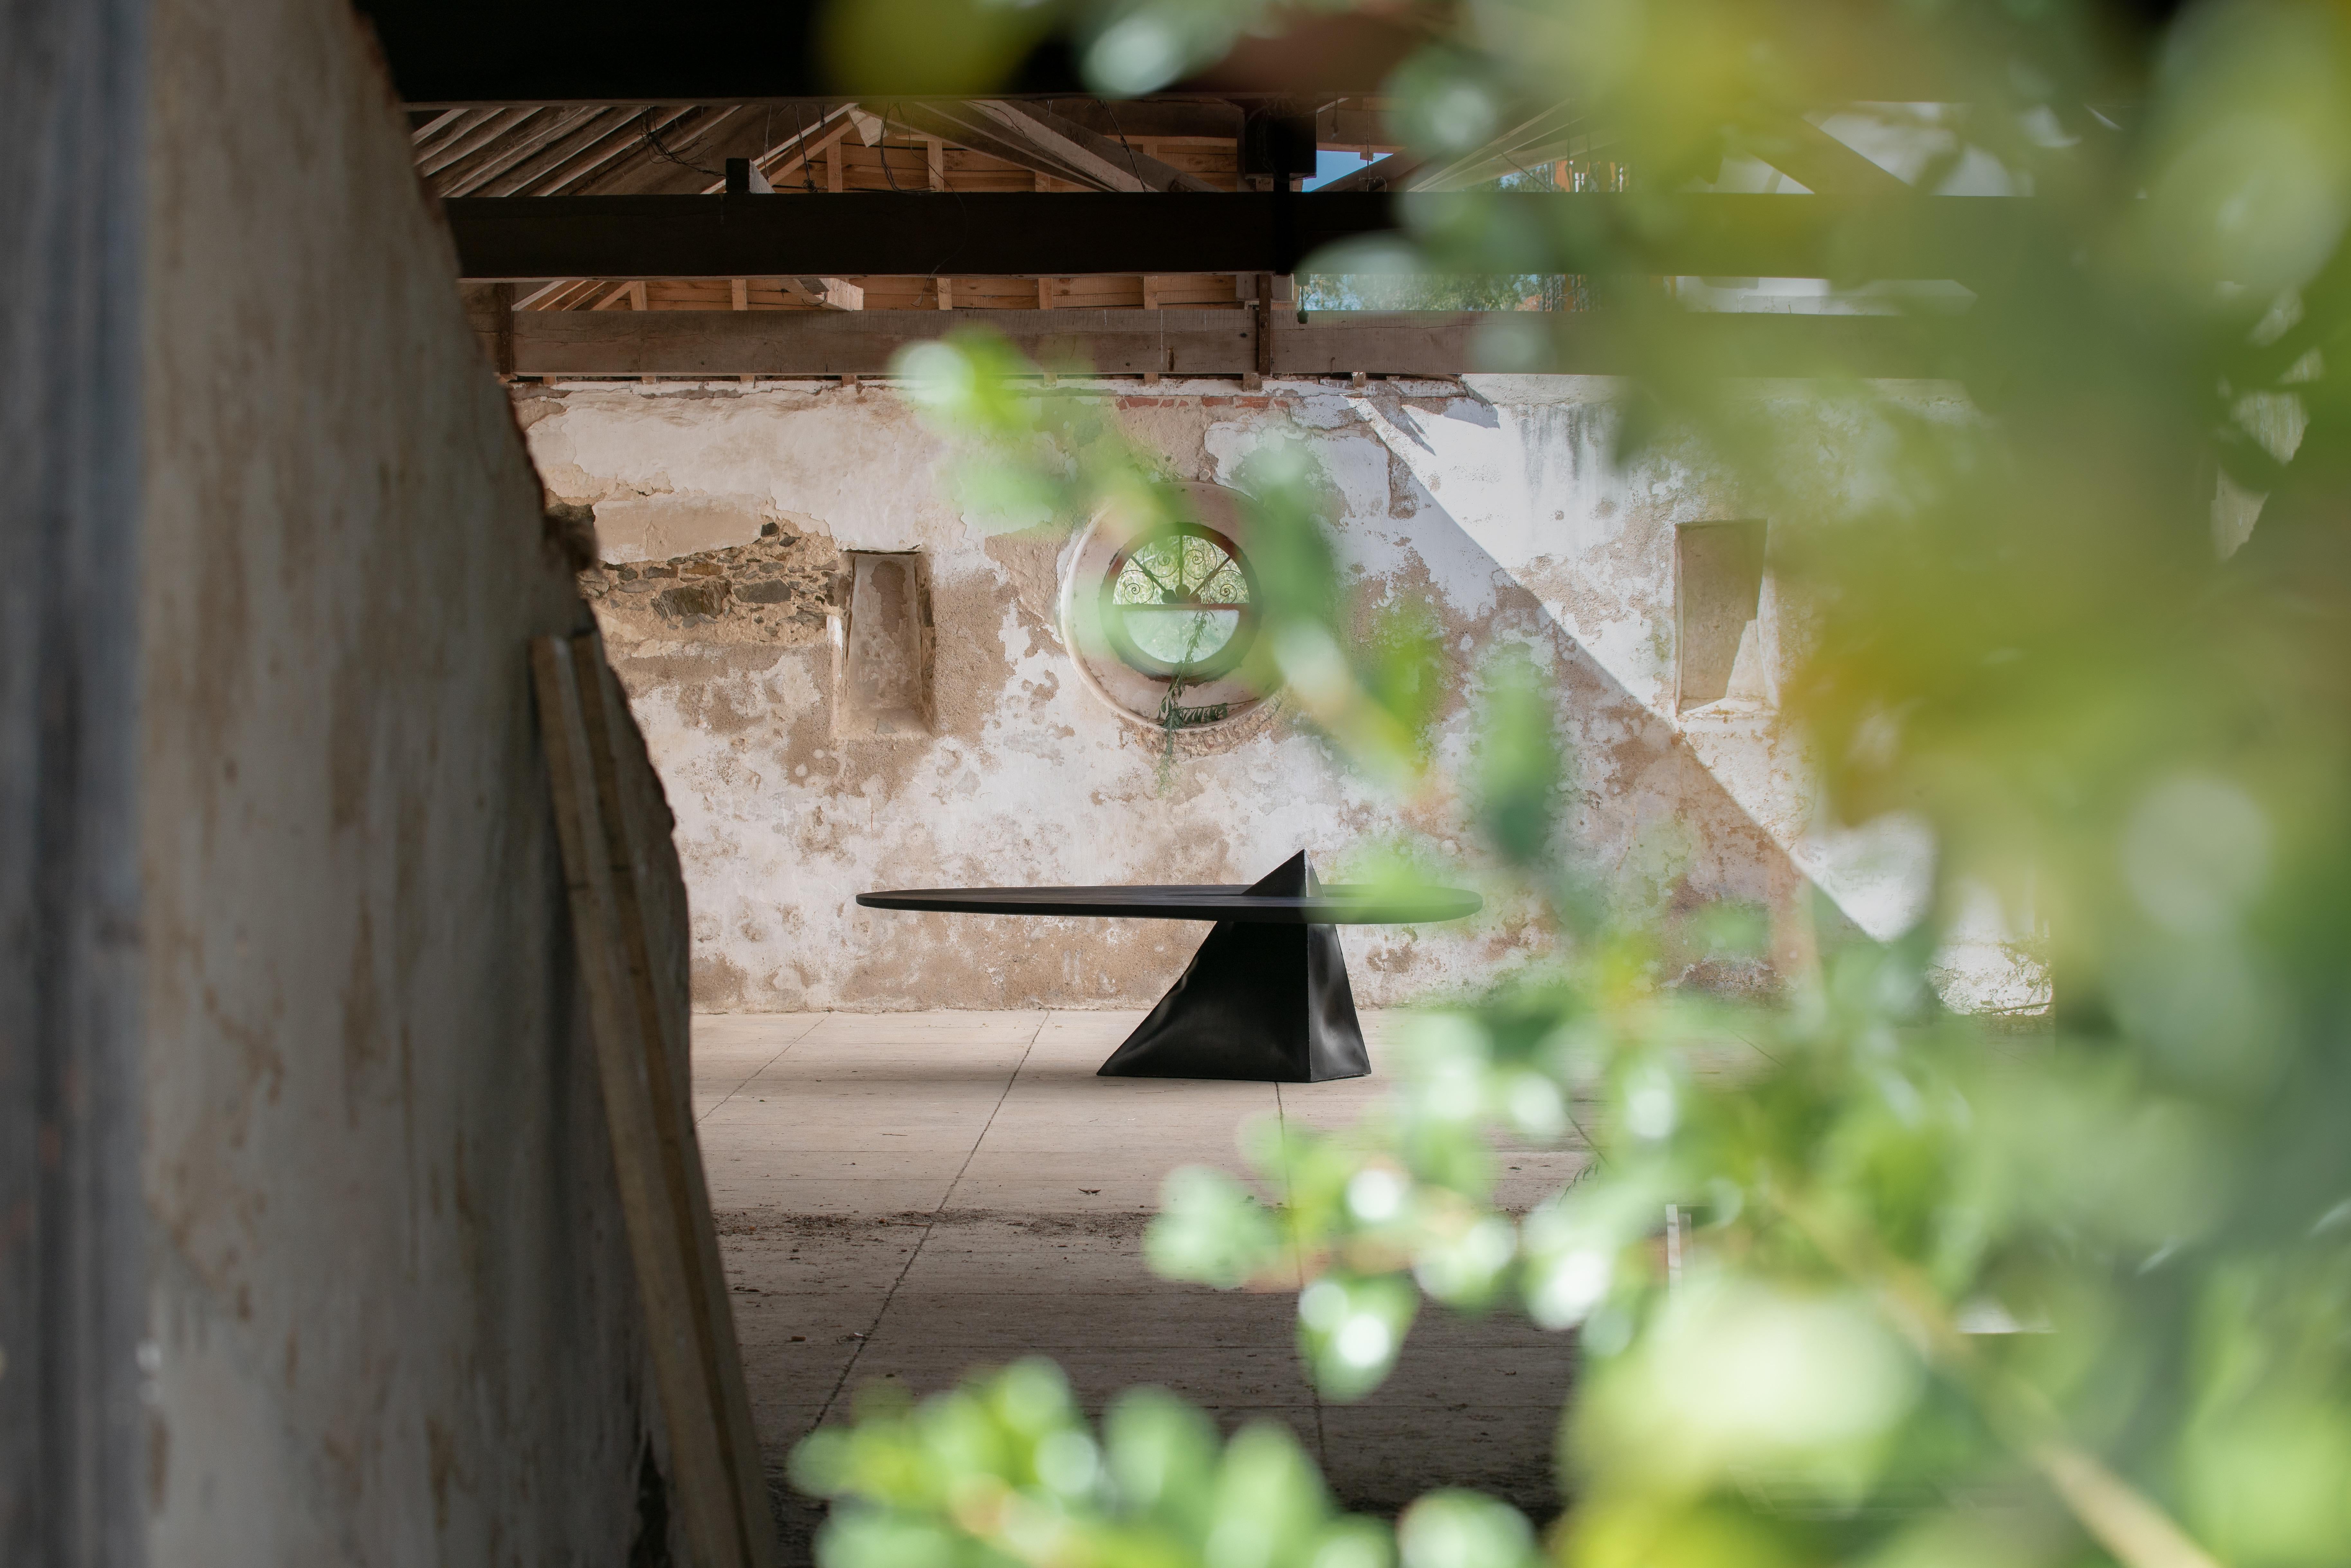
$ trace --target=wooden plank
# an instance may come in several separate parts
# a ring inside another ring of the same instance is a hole
[[[673,821],[651,760],[596,632],[570,638],[570,653],[590,747],[623,942],[652,1056],[647,1076],[671,1191],[674,1228],[689,1251],[687,1275],[696,1292],[695,1321],[703,1334],[702,1366],[728,1452],[736,1512],[747,1564],[763,1568],[773,1562],[775,1544],[764,1475],[692,1111],[688,924],[683,877],[670,834]]]
[[[670,1445],[672,1484],[696,1563],[704,1568],[768,1568],[774,1551],[763,1485],[746,1490],[743,1477],[758,1475],[756,1444],[745,1458],[737,1418],[730,1405],[741,1375],[722,1285],[715,1309],[705,1254],[715,1258],[715,1237],[675,1060],[679,1052],[663,1020],[665,1006],[646,920],[647,864],[619,785],[601,646],[586,638],[542,637],[530,645],[534,675],[572,922],[620,1192]]]
[[[1276,308],[1266,321],[1267,359],[1259,360],[1256,310],[1162,308],[876,309],[852,313],[807,311],[518,312],[511,322],[515,370],[524,375],[818,376],[887,374],[900,349],[945,335],[967,319],[983,323],[1035,360],[1061,368],[1076,362],[1108,374],[1344,376],[1359,373],[1446,377],[1480,369],[1479,334],[1492,327],[1530,325],[1511,313],[1313,313],[1300,326],[1291,309]],[[1841,372],[1885,378],[1952,374],[1965,327],[1897,318],[1719,314],[1693,319],[1685,339],[1719,374],[1749,376]],[[1546,367],[1560,374],[1633,374],[1644,368],[1639,348],[1620,321],[1604,313],[1538,317],[1558,356]]]
[[[848,117],[849,105],[841,105],[825,112],[803,131],[796,125],[792,138],[781,144],[774,158],[778,160],[761,170],[772,185],[779,186],[802,176],[802,171],[818,158],[829,156],[835,143],[853,128]]]
[[[1109,190],[1212,192],[1216,187],[1134,148],[1131,143],[1102,136],[1038,104],[1002,100],[979,100],[969,106],[973,111],[986,115],[1042,149],[1054,159],[1089,176],[1092,182]]]
[[[441,195],[492,193],[487,187],[499,176],[601,112],[594,110],[542,110],[528,121],[500,132],[496,137],[465,155],[433,166],[420,157],[419,172],[429,189]]]
[[[1786,173],[1815,193],[1895,196],[1908,193],[1906,182],[1798,115],[1782,111],[1761,110],[1737,130],[1740,146],[1752,156]]]
[[[443,190],[441,194],[486,198],[509,198],[526,195],[546,195],[562,188],[579,161],[600,148],[611,149],[615,140],[634,135],[635,112],[618,109],[595,108],[565,121],[559,132],[550,140],[522,152],[514,160],[465,191]]]

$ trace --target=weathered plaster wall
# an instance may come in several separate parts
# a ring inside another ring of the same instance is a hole
[[[1752,517],[1772,528],[1803,525],[1803,517],[1773,517],[1724,480],[1666,453],[1624,466],[1612,460],[1614,383],[1604,378],[1498,375],[1466,377],[1461,402],[1438,407],[1367,403],[1366,416],[1409,470],[1439,496],[1459,526],[1512,580],[1536,597],[1562,634],[1588,651],[1625,694],[1674,731],[1739,807],[1866,935],[1888,941],[1917,923],[1934,890],[1934,844],[1922,821],[1898,815],[1853,828],[1828,822],[1799,740],[1779,721],[1775,694],[1781,673],[1800,650],[1802,623],[1767,573],[1750,651],[1758,667],[1747,695],[1690,708],[1677,703],[1674,531],[1678,525]],[[1938,960],[1938,984],[1954,1007],[2028,1011],[2047,1005],[2046,972],[1985,890],[1955,889],[1954,938]],[[1769,382],[1755,382],[1748,396],[1785,400],[1792,427],[1812,432],[1804,473],[1813,486],[1855,485],[1871,432]],[[1920,382],[1880,389],[1931,417],[1967,417],[1965,394],[1953,384]]]
[[[636,1301],[574,970],[529,695],[526,638],[582,619],[565,557],[543,537],[538,492],[503,395],[462,319],[448,246],[416,190],[407,135],[350,8],[339,0],[159,0],[150,164],[143,789],[150,1046],[146,1179],[152,1216],[150,1554],[158,1568],[631,1563],[646,1442]]]
[[[1325,863],[1405,836],[1479,864],[1456,808],[1438,800],[1405,810],[1340,765],[1323,743],[1271,704],[1228,730],[1186,736],[1170,767],[1159,736],[1126,725],[1074,677],[1055,612],[1066,538],[987,535],[942,495],[939,444],[886,389],[726,384],[532,390],[519,401],[533,453],[553,495],[594,508],[606,569],[589,577],[613,652],[674,800],[695,907],[697,1005],[718,1009],[1145,1005],[1174,978],[1200,933],[1173,925],[920,915],[856,909],[852,895],[868,888],[982,883],[1252,880],[1301,847]],[[1578,851],[1622,898],[1677,908],[1723,896],[1786,908],[1801,880],[1783,850],[1722,785],[1616,650],[1655,644],[1659,586],[1670,596],[1673,521],[1704,498],[1670,477],[1614,476],[1585,418],[1568,418],[1550,462],[1570,480],[1558,506],[1604,539],[1587,570],[1611,614],[1589,644],[1455,514],[1452,492],[1476,482],[1426,458],[1456,423],[1471,435],[1499,429],[1498,408],[1453,383],[1389,384],[1366,396],[1310,382],[1236,397],[1229,384],[1128,386],[1116,395],[1123,420],[1182,478],[1228,484],[1260,443],[1302,438],[1334,485],[1343,562],[1369,601],[1426,604],[1467,667],[1521,647],[1549,671],[1579,764],[1569,804]],[[935,618],[933,735],[842,738],[833,724],[833,653],[821,623],[826,552],[920,549],[928,559]],[[1359,999],[1386,1005],[1469,988],[1527,959],[1537,939],[1523,910],[1500,904],[1477,922],[1417,929],[1354,928],[1344,936]],[[1458,763],[1471,741],[1468,714],[1457,694],[1437,743]],[[716,572],[727,594],[684,591]]]

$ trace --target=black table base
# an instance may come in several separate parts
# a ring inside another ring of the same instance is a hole
[[[1371,1071],[1336,931],[1331,925],[1274,925],[1223,920],[1216,924],[1183,974],[1142,1023],[1099,1069],[1098,1075],[1310,1082],[1364,1076]],[[1302,852],[1248,891],[1254,895],[1305,897],[1321,890]]]
[[[1345,924],[1407,924],[1459,919],[1481,908],[1479,897],[1460,889],[1321,884],[1302,852],[1255,884],[983,887],[874,891],[856,896],[862,907],[946,913],[1214,921],[1213,928],[1182,976],[1140,1026],[1100,1069],[1100,1075],[1306,1082],[1364,1076],[1370,1069],[1335,927]]]

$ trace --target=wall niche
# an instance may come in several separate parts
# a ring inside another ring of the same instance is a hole
[[[842,612],[834,626],[833,734],[842,738],[930,736],[933,732],[932,665],[934,633],[928,564],[922,553],[852,551],[844,552]]]
[[[1687,522],[1676,528],[1676,714],[1718,706],[1759,707],[1773,703],[1765,587],[1767,529],[1763,520]]]

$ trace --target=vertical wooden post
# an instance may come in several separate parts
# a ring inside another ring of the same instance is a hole
[[[511,282],[500,282],[491,286],[488,301],[494,312],[497,326],[494,338],[494,361],[496,372],[502,381],[511,381],[515,372],[514,326],[513,316],[516,307],[516,286]]]
[[[746,277],[730,279],[731,308],[737,311],[747,311],[748,308],[748,281]],[[738,380],[747,384],[754,383],[756,378],[751,373],[740,373]]]
[[[1254,274],[1256,298],[1254,305],[1254,369],[1242,377],[1245,390],[1254,391],[1261,388],[1264,376],[1271,371],[1273,358],[1273,315],[1276,308],[1274,274]]]

